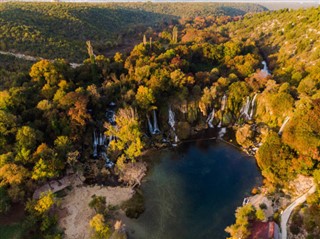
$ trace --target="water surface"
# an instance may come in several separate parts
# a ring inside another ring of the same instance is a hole
[[[157,161],[150,171],[142,188],[146,203],[146,211],[137,219],[131,219],[125,222],[129,230],[129,237],[135,239],[212,239],[227,238],[224,228],[234,222],[234,213],[236,208],[241,205],[244,197],[249,195],[252,188],[260,184],[261,180],[260,174],[253,158],[246,155],[231,145],[218,141],[210,140],[185,143],[173,150],[164,150],[151,156],[151,160]]]

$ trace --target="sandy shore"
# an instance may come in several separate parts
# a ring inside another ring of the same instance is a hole
[[[107,205],[119,205],[133,196],[134,190],[130,187],[111,187],[89,186],[79,186],[73,188],[62,200],[58,210],[59,218],[59,226],[64,230],[65,234],[64,239],[88,239],[90,236],[90,229],[89,222],[95,213],[88,205],[91,200],[93,195],[101,196],[105,196]]]

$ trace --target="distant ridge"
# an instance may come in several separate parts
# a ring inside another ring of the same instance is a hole
[[[244,15],[249,12],[260,12],[268,10],[265,7],[255,4],[221,3],[152,3],[148,2],[130,3],[78,3],[76,4],[64,2],[60,3],[36,2],[29,3],[23,2],[5,2],[0,5],[0,23],[2,30],[0,33],[0,50],[5,51],[16,52],[34,56],[39,56],[50,59],[64,57],[71,61],[81,63],[87,56],[85,41],[89,40],[93,43],[94,49],[97,53],[108,54],[116,46],[131,48],[142,39],[142,34],[150,27],[153,29],[162,28],[167,25],[177,24],[180,18],[194,18],[198,16],[219,16],[223,15],[234,16]]]
[[[71,2],[92,3],[123,3],[128,2],[147,3],[149,2],[153,3],[166,2],[170,3],[175,2],[183,2],[204,3],[250,3],[257,4],[284,3],[293,3],[306,4],[310,4],[310,3],[319,5],[320,1],[318,0],[301,0],[303,1],[297,0],[150,0],[152,1],[146,0],[0,0],[0,2]]]

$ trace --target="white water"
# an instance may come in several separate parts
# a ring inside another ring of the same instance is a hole
[[[225,134],[226,132],[226,128],[224,127],[222,128],[221,128],[218,134],[218,138],[222,138]]]
[[[251,102],[250,103],[250,98],[251,97],[247,96],[245,106],[244,104],[241,110],[241,116],[243,115],[247,120],[249,117],[249,113]]]
[[[264,66],[262,70],[260,71],[263,72],[266,76],[269,75],[270,75],[270,73],[268,69],[267,64],[265,61],[262,61],[263,66]]]
[[[224,111],[226,106],[227,98],[226,94],[224,94],[221,101],[221,110],[220,108],[221,114],[221,119],[218,125],[218,129],[219,128],[222,126],[223,116],[223,111]]]
[[[279,133],[278,131],[278,135],[282,135],[282,133],[286,125],[290,119],[290,118],[291,117],[287,116],[284,121],[281,127],[280,128]]]
[[[102,133],[100,133],[99,141],[99,145],[102,146],[105,144],[106,136]]]
[[[169,117],[168,122],[172,129],[174,134],[174,142],[173,146],[177,146],[177,144],[179,140],[177,135],[175,131],[175,115],[170,106],[168,110],[168,115]]]
[[[160,133],[160,132],[157,121],[156,111],[154,109],[153,111],[153,134],[157,134]]]
[[[96,137],[96,133],[94,130],[93,137],[93,157],[97,157],[98,152],[97,154],[97,148],[99,141],[100,140]]]
[[[251,120],[253,118],[255,109],[255,105],[257,94],[255,94],[252,100],[251,105],[251,110],[249,118]]]
[[[175,135],[175,143],[178,143],[179,140],[177,135]]]
[[[221,105],[221,111],[224,111],[225,109],[227,98],[228,97],[224,94],[222,98]]]
[[[106,152],[102,152],[101,155],[101,156],[105,161],[105,166],[108,168],[110,168],[115,164],[111,161],[110,160],[107,156]]]
[[[209,127],[211,128],[215,127],[213,125],[213,121],[215,116],[215,112],[214,108],[213,108],[206,121]]]
[[[169,108],[169,112],[168,116],[169,114],[169,118],[168,122],[172,129],[175,130],[175,115],[170,106]]]
[[[153,134],[154,132],[153,127],[151,123],[149,115],[147,113],[147,118],[148,126],[150,134]]]

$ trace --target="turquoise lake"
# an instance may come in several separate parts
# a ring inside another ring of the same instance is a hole
[[[261,184],[261,175],[256,165],[254,158],[248,156],[233,146],[218,140],[199,140],[194,142],[184,143],[175,148],[163,150],[149,157],[156,162],[151,168],[141,187],[145,198],[145,212],[137,219],[131,219],[125,222],[129,232],[129,238],[136,239],[216,239],[225,238],[229,235],[223,230],[235,221],[234,214],[237,207],[242,205],[244,197],[249,196],[253,187]]]

